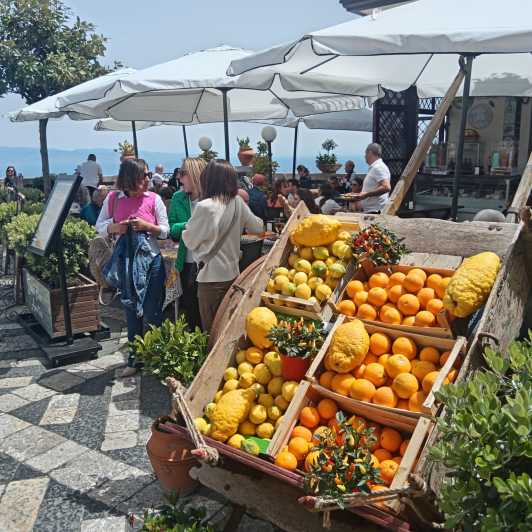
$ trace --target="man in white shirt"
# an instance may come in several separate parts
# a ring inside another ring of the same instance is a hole
[[[75,173],[83,178],[82,186],[87,188],[90,198],[98,186],[102,184],[103,175],[101,166],[96,161],[96,156],[93,154],[89,154],[87,160],[78,166]]]
[[[150,189],[157,192],[160,190],[163,184],[164,180],[163,173],[164,175],[164,169],[163,165],[159,163],[155,167],[155,172],[153,173],[151,178]]]
[[[391,189],[390,178],[390,172],[387,166],[382,159],[382,149],[380,145],[376,143],[371,143],[366,149],[365,158],[369,168],[362,185],[362,190],[355,199],[362,201],[363,211],[367,213],[377,213],[381,212],[389,199],[389,193]]]

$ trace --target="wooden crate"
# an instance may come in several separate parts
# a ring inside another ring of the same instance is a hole
[[[366,329],[369,335],[378,332],[385,334],[394,339],[400,336],[404,336],[412,339],[418,347],[434,347],[441,351],[450,351],[450,355],[441,369],[431,391],[422,406],[422,412],[412,412],[347,398],[333,391],[320,386],[322,394],[336,401],[345,400],[350,404],[356,405],[367,412],[376,411],[385,412],[395,415],[399,414],[416,419],[425,415],[431,416],[436,414],[438,406],[435,401],[435,394],[441,387],[459,355],[465,356],[466,350],[466,340],[463,336],[456,339],[439,338],[430,336],[408,333],[386,327],[384,324],[374,325],[365,322]],[[306,379],[318,386],[319,377],[324,370],[324,360],[336,328],[343,323],[351,319],[341,314],[334,324],[322,348],[313,361],[306,374]]]
[[[402,414],[402,411],[388,412],[381,410],[364,408],[365,404],[339,395],[335,400],[344,412],[358,415],[375,422],[409,435],[410,441],[402,460],[397,473],[390,487],[392,489],[400,489],[405,487],[409,475],[413,470],[416,461],[422,449],[426,439],[433,427],[432,420],[425,418],[416,419]],[[323,393],[325,389],[310,382],[305,382],[299,386],[297,401],[295,396],[290,406],[285,413],[284,421],[279,429],[278,437],[274,451],[274,456],[287,445],[291,434],[298,421],[301,410],[310,404],[316,404],[322,398],[330,396]],[[386,504],[392,511],[399,512],[398,500]]]

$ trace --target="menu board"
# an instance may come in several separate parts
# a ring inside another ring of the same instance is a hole
[[[47,255],[55,238],[59,237],[63,225],[79,187],[82,179],[80,176],[75,177],[71,176],[61,175],[56,180],[53,188],[49,196],[40,219],[34,236],[29,248],[30,251],[39,255]]]

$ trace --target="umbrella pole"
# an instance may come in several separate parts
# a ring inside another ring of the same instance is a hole
[[[458,200],[460,179],[460,175],[462,171],[463,154],[464,150],[465,132],[467,121],[467,117],[470,100],[470,90],[472,67],[474,56],[470,55],[466,56],[464,85],[463,92],[461,116],[459,130],[458,146],[457,147],[455,167],[453,187],[453,193],[451,213],[451,219],[456,222],[458,210]]]
[[[183,124],[182,126],[182,130],[184,145],[185,153],[185,157],[187,158],[189,157],[188,144],[187,139],[185,126]]]
[[[296,170],[297,148],[298,140],[298,136],[299,120],[296,124],[294,134],[293,156],[292,177],[295,180]]]
[[[225,158],[229,163],[230,161],[229,139],[228,118],[228,110],[227,93],[229,89],[225,88],[220,89],[222,93],[223,103],[223,114],[224,128],[225,150]]]
[[[136,125],[135,121],[132,121],[131,123],[132,127],[133,139],[134,148],[135,158],[138,158],[139,156],[138,149],[137,136]]]

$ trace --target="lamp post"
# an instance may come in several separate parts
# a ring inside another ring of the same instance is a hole
[[[275,139],[277,135],[276,129],[272,126],[266,126],[261,130],[261,135],[263,139],[267,144],[268,148],[269,172],[269,179],[270,185],[273,185],[273,178],[272,159],[272,155],[271,144]]]
[[[203,151],[206,152],[210,150],[212,146],[212,142],[210,138],[206,136],[203,136],[199,138],[198,143],[199,148]]]

